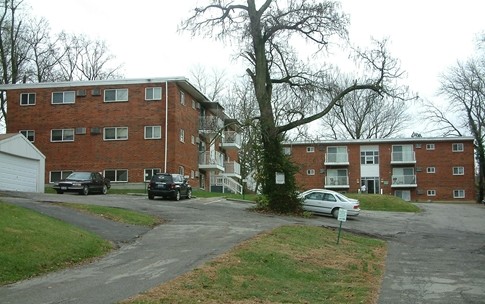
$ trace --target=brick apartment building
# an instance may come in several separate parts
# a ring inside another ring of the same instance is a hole
[[[324,188],[342,192],[359,192],[362,188],[368,193],[378,193],[395,195],[409,201],[472,201],[476,200],[474,154],[473,137],[454,137],[452,138],[427,138],[381,139],[330,141],[308,142],[288,142],[284,144],[285,153],[289,154],[300,169],[296,177],[301,189]]]
[[[8,103],[7,133],[22,132],[46,157],[46,181],[52,183],[77,170],[92,170],[101,172],[114,183],[144,183],[156,172],[180,173],[189,177],[190,184],[195,188],[217,191],[241,192],[240,177],[240,167],[237,161],[237,152],[240,147],[240,137],[237,131],[237,121],[226,116],[224,109],[220,104],[209,100],[185,78],[156,78],[152,79],[134,79],[1,85],[0,90],[6,91]]]

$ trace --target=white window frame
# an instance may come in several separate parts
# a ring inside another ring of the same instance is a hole
[[[128,101],[129,96],[129,92],[128,89],[105,89],[104,92],[103,97],[104,102],[108,102],[106,103],[113,102],[124,102]],[[115,99],[113,100],[107,100],[106,97],[107,92],[112,92],[110,91],[115,91]]]
[[[103,139],[106,141],[125,140],[128,140],[128,127],[106,127],[104,128],[103,129]],[[115,133],[115,137],[113,138],[106,138],[106,134],[107,130],[112,130],[110,129],[114,129]],[[122,136],[124,135],[119,135],[120,132],[124,130],[126,130],[126,137]]]
[[[307,169],[307,175],[311,176],[315,175],[315,170],[313,169]]]
[[[69,129],[52,129],[51,132],[51,138],[50,136],[51,142],[73,142],[75,139],[75,134],[74,129]],[[61,131],[61,139],[59,140],[54,140],[53,137],[53,132],[56,131]]]
[[[191,135],[191,144],[195,145],[195,136],[193,135]]]
[[[191,170],[190,178],[193,179],[194,179],[195,175],[195,171],[193,170]]]
[[[162,88],[160,87],[149,87],[145,88],[145,99],[146,101],[161,100],[162,98]],[[149,91],[152,98],[148,97],[149,93]]]
[[[464,167],[462,166],[457,166],[452,168],[453,175],[464,175]]]
[[[126,169],[107,169],[103,171],[105,177],[107,176],[107,172],[114,172],[114,173],[115,179],[109,178],[111,182],[128,182],[129,179],[128,176],[129,171]],[[126,180],[120,180],[118,179],[125,171],[126,173]]]
[[[283,147],[283,154],[286,155],[291,155],[291,147]]]
[[[427,173],[433,174],[436,173],[436,168],[434,167],[427,167]]]
[[[162,131],[161,126],[145,126],[144,131],[144,139],[150,140],[151,139],[161,139],[161,137]],[[151,130],[151,136],[148,136],[148,130]],[[158,135],[156,131],[156,130],[158,129]]]
[[[435,150],[435,144],[433,143],[429,143],[431,144],[426,144],[426,150]]]
[[[306,148],[306,152],[309,153],[314,153],[315,151],[315,147],[313,146],[307,146]]]
[[[179,166],[179,170],[178,171],[181,176],[184,177],[185,176],[184,172],[185,174],[185,168],[183,166]]]
[[[151,177],[157,173],[161,173],[161,169],[159,168],[148,168],[144,169],[144,179],[146,182],[151,180]]]
[[[185,142],[185,133],[184,129],[180,129],[179,138],[180,142],[186,143]]]
[[[181,91],[180,92],[180,103],[183,105],[187,104],[185,102],[185,92]]]
[[[465,198],[465,190],[461,189],[455,189],[457,190],[453,190],[453,198]]]
[[[427,190],[427,196],[436,196],[436,190],[432,189],[431,190]]]
[[[36,103],[36,93],[21,93],[20,96],[20,101],[19,101],[21,106],[28,106],[35,105]],[[27,103],[23,103],[23,96],[27,96]],[[31,102],[31,96],[33,96],[33,102]]]
[[[57,105],[62,104],[74,104],[75,102],[76,96],[76,92],[74,91],[59,91],[57,92],[52,92],[51,97],[51,104]],[[57,95],[59,95],[62,94],[62,101],[58,102],[55,102],[54,100],[54,96]],[[70,99],[71,97],[72,99],[72,100]]]
[[[195,109],[196,109],[196,102],[193,98],[192,103],[192,108]]]
[[[452,146],[452,152],[463,152],[464,150],[464,144],[462,143],[453,143]]]
[[[35,142],[35,131],[33,130],[21,130],[18,132],[25,136],[30,142]]]

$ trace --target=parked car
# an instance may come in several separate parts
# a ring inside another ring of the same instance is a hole
[[[188,199],[192,198],[192,188],[185,177],[180,174],[158,173],[153,175],[148,185],[148,198],[151,200],[158,196],[165,198],[169,197],[177,201],[184,197]]]
[[[339,208],[343,208],[347,210],[347,216],[355,216],[359,215],[360,211],[360,205],[358,200],[351,199],[340,193],[334,191],[323,189],[314,189],[303,192],[299,196],[303,201],[303,209],[317,214],[331,214],[334,218],[338,217]]]
[[[109,179],[104,177],[98,172],[79,171],[72,173],[65,179],[55,183],[53,187],[59,195],[65,192],[77,192],[80,194],[87,195],[95,192],[104,194],[108,194],[107,193],[111,186]]]

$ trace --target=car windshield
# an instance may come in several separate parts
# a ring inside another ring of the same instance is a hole
[[[172,182],[172,176],[170,175],[156,175],[153,177],[153,181],[157,182],[161,182],[170,183]]]
[[[91,173],[89,172],[75,172],[71,174],[67,177],[67,179],[78,180],[86,180],[90,179],[91,175]]]

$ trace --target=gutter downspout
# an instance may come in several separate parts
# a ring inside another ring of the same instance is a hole
[[[166,94],[165,103],[165,141],[164,146],[165,144],[164,151],[164,170],[165,174],[167,171],[167,167],[168,149],[168,83],[166,80],[165,85],[165,96]]]

